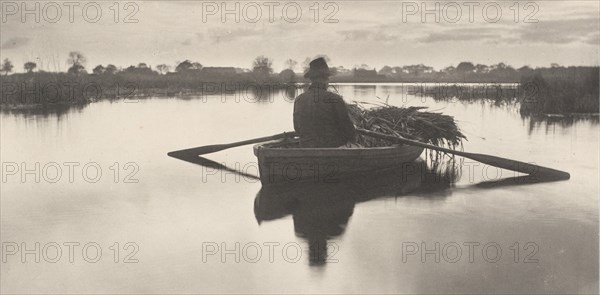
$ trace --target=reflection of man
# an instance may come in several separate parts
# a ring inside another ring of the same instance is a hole
[[[343,234],[353,213],[356,195],[354,193],[356,189],[347,183],[340,182],[333,184],[318,184],[314,185],[300,184],[293,184],[289,186],[268,186],[261,189],[255,200],[254,212],[258,222],[277,219],[292,214],[295,234],[308,242],[308,257],[310,265],[318,266],[337,260],[336,253],[338,251],[336,243],[330,240]]]
[[[317,58],[310,63],[310,68],[304,76],[311,80],[311,84],[306,92],[297,97],[294,104],[294,127],[301,140],[300,143],[302,147],[339,147],[354,139],[355,131],[352,121],[350,120],[347,108],[341,96],[327,91],[330,73],[328,65],[323,58]]]
[[[355,203],[349,190],[339,187],[335,189],[329,188],[322,188],[314,190],[309,190],[310,195],[304,195],[297,203],[292,213],[295,233],[298,236],[306,239],[309,246],[309,263],[312,265],[322,265],[329,261],[336,261],[335,255],[337,251],[335,243],[327,241],[343,234],[353,212]]]

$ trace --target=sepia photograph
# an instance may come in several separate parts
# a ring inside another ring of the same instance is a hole
[[[158,0],[26,1],[0,0],[0,294],[599,294],[600,114],[600,3],[596,0],[531,0],[442,1],[430,0],[248,1]]]

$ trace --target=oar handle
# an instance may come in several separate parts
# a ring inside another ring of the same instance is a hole
[[[274,140],[286,138],[291,138],[295,136],[297,134],[293,131],[289,132],[285,132],[278,134],[270,136],[263,137],[252,139],[247,140],[233,143],[220,145],[224,147],[225,148],[229,148],[241,146],[251,144],[257,143]]]
[[[459,155],[468,154],[463,152],[449,149],[428,144],[413,140],[408,139],[400,136],[396,136],[388,135],[380,133],[359,128],[355,128],[357,132],[368,136],[396,142],[404,143],[408,145],[417,146],[454,154]]]
[[[274,140],[286,138],[293,138],[297,134],[293,131],[291,132],[284,132],[280,134],[252,139],[237,142],[226,144],[221,144],[204,146],[169,152],[168,155],[173,157],[177,157],[177,155],[186,154],[191,154],[196,156],[206,154],[212,153],[235,147],[251,144]]]

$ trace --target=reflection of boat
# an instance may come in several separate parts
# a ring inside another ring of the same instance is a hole
[[[255,198],[254,209],[255,216],[258,222],[275,220],[292,214],[295,234],[306,240],[309,247],[309,262],[314,265],[322,265],[328,261],[328,246],[333,246],[329,240],[343,234],[354,211],[355,204],[381,197],[392,197],[421,192],[442,191],[449,187],[453,181],[452,176],[434,172],[428,169],[424,161],[418,161],[406,166],[411,168],[390,170],[385,174],[373,174],[358,178],[347,179],[334,183],[295,183],[283,186],[263,186]],[[426,197],[431,198],[431,194]]]
[[[396,168],[411,163],[421,155],[424,148],[404,145],[398,145],[387,147],[365,148],[299,148],[296,142],[283,140],[254,145],[254,153],[258,159],[261,182],[265,185],[280,183],[314,182],[319,183],[327,183],[336,182],[343,178],[352,177],[363,174],[369,174],[374,172]]]

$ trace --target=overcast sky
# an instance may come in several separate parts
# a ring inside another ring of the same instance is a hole
[[[0,31],[1,57],[12,60],[17,71],[23,71],[22,66],[26,61],[34,61],[45,70],[65,70],[68,52],[78,50],[87,57],[88,70],[99,64],[113,64],[124,67],[142,62],[153,66],[164,63],[171,65],[186,59],[199,62],[205,66],[232,66],[249,68],[253,59],[260,54],[272,58],[276,72],[283,69],[285,59],[292,58],[300,64],[305,58],[325,54],[330,57],[332,65],[350,67],[359,64],[367,64],[378,69],[385,65],[426,64],[438,69],[464,61],[487,64],[502,62],[518,67],[525,65],[536,67],[558,63],[562,65],[598,65],[600,34],[599,23],[600,1],[548,1],[534,2],[526,7],[524,2],[499,2],[501,15],[497,17],[495,4],[487,6],[487,13],[482,9],[486,2],[471,7],[466,2],[427,2],[425,8],[433,9],[436,3],[440,5],[438,23],[434,14],[425,15],[423,20],[421,2],[379,1],[341,1],[318,4],[318,18],[313,1],[296,1],[302,9],[302,16],[296,17],[295,5],[287,4],[287,14],[283,9],[285,2],[272,2],[273,19],[269,19],[270,7],[260,2],[239,2],[239,23],[235,22],[235,13],[227,15],[226,21],[221,16],[222,2],[180,1],[157,1],[135,2],[127,8],[124,1],[116,8],[113,1],[99,2],[102,14],[97,22],[92,22],[96,15],[94,6],[87,6],[87,22],[83,15],[83,2],[73,8],[73,24],[69,19],[69,7],[60,2],[61,16],[56,16],[56,7],[40,1],[39,23],[35,21],[36,15],[30,14],[23,20],[21,2],[2,1],[2,21]],[[137,23],[123,23],[124,19],[129,13]],[[235,2],[227,2],[227,8],[235,10]],[[323,23],[326,16],[337,23]],[[457,18],[457,6],[461,14],[458,22],[451,22]],[[115,22],[115,11],[119,11],[119,22]],[[207,13],[216,7],[218,9],[213,16]],[[256,7],[261,7],[261,16],[256,15]],[[16,3],[18,10],[13,14],[14,7],[11,3]],[[29,2],[27,7],[33,10],[34,4]],[[58,20],[53,24],[47,20]]]

